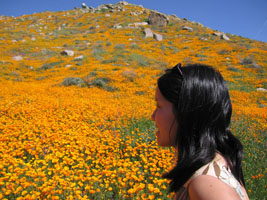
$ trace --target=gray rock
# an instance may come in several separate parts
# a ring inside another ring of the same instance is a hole
[[[226,34],[222,34],[221,36],[221,40],[222,39],[229,41],[230,39]]]
[[[146,28],[144,31],[145,34],[145,38],[153,37],[153,34],[150,28]]]
[[[158,41],[162,41],[163,40],[163,36],[157,33],[153,33],[154,38]]]
[[[82,8],[85,9],[89,9],[89,7],[84,3],[82,3]]]
[[[193,30],[193,28],[186,26],[182,26],[182,30],[194,31]]]
[[[132,26],[136,27],[145,26],[149,24],[146,22],[136,22],[132,24],[128,24],[128,27],[134,27]]]
[[[74,51],[69,50],[65,50],[61,52],[61,55],[72,56],[74,56]]]
[[[129,3],[125,1],[121,1],[116,4],[123,5],[128,5]]]
[[[19,55],[20,56],[14,56],[12,59],[16,61],[20,61],[23,60],[23,57]]]
[[[115,7],[111,4],[105,4],[105,6],[109,9],[113,9]]]
[[[166,26],[169,22],[169,18],[165,15],[161,13],[155,11],[151,11],[149,16],[148,19],[148,23],[152,25],[159,26]]]
[[[219,37],[222,36],[222,33],[218,32],[213,32],[212,35],[219,36]]]
[[[261,92],[265,92],[266,94],[267,90],[267,89],[263,88],[257,88],[257,91]]]
[[[130,15],[135,16],[139,15],[135,12],[130,12]]]
[[[84,56],[82,55],[76,57],[75,56],[74,61],[80,61],[84,59]]]
[[[263,68],[259,65],[253,62],[249,67],[252,68],[257,69],[261,69]]]
[[[219,32],[214,32],[211,34],[219,37],[222,39],[227,40],[229,41],[230,39],[226,34]]]
[[[123,27],[119,24],[117,24],[112,27],[116,29],[121,29]]]

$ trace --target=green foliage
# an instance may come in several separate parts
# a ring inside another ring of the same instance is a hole
[[[41,66],[42,67],[37,68],[37,71],[46,70],[54,68],[55,66],[59,66],[62,62],[63,64],[63,61],[59,61],[57,62],[46,63]]]
[[[138,119],[132,118],[130,119],[125,119],[125,120],[127,123],[127,125],[120,128],[121,135],[123,139],[127,139],[125,138],[129,137],[133,138],[132,147],[134,147],[137,145],[135,144],[137,139],[141,139],[141,141],[148,144],[149,143],[156,140],[155,131],[155,123],[150,119],[142,118]],[[136,130],[138,129],[140,133],[146,133],[146,134],[139,136]]]
[[[89,86],[93,86],[104,89],[110,92],[113,92],[119,89],[115,87],[113,87],[108,85],[109,82],[110,84],[111,80],[109,78],[103,77],[99,77],[94,79],[90,82],[87,82],[88,87]]]
[[[130,48],[133,49],[140,49],[140,45],[139,47],[136,43],[134,43],[130,45]]]
[[[198,54],[199,53],[195,54],[195,57],[200,57],[200,58],[204,57],[208,57],[206,55]]]
[[[113,44],[110,42],[106,42],[106,46],[111,46]]]
[[[231,52],[229,50],[223,49],[225,50],[221,50],[217,53],[220,55],[230,55]]]
[[[254,86],[247,83],[243,82],[243,80],[239,80],[238,84],[237,82],[227,81],[227,85],[229,90],[237,90],[243,92],[248,92],[255,91],[255,87]]]
[[[241,72],[241,70],[235,67],[231,66],[227,68],[228,71],[237,72]]]
[[[131,54],[129,58],[129,61],[137,63],[137,65],[144,66],[148,66],[150,63],[148,59],[148,58],[145,57],[136,53],[135,54]]]
[[[125,48],[125,44],[116,44],[114,47],[114,49],[121,50]]]
[[[81,87],[85,87],[86,85],[84,81],[80,78],[78,77],[79,78],[69,77],[68,78],[64,78],[63,83],[62,81],[62,85],[66,86],[70,86],[75,85]]]
[[[242,163],[244,172],[244,177],[246,181],[246,188],[252,193],[249,193],[250,199],[265,199],[265,195],[263,191],[265,191],[264,177],[257,179],[252,178],[260,174],[264,175],[266,172],[266,165],[263,158],[266,158],[266,149],[264,144],[267,139],[266,129],[262,128],[260,123],[249,117],[245,116],[238,117],[238,120],[234,115],[234,119],[232,121],[232,130],[233,134],[239,138],[244,147],[244,159]]]
[[[253,64],[254,63],[252,58],[248,57],[245,58],[240,61],[240,64],[245,65]]]
[[[92,56],[98,60],[102,60],[104,55],[108,54],[107,53],[106,50],[101,46],[103,45],[99,45],[95,47],[94,47],[92,51]]]

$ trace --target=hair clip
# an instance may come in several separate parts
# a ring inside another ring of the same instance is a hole
[[[172,68],[172,71],[177,73],[181,75],[183,78],[183,74],[181,70],[181,65],[182,67],[181,63],[178,63],[177,65]]]

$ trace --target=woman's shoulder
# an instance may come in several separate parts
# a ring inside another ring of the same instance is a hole
[[[240,200],[240,198],[233,188],[230,187],[226,184],[216,178],[212,176],[205,175],[201,175],[192,180],[188,188],[188,191],[190,199],[194,200],[195,199],[202,200],[200,199],[211,200],[215,199],[219,200],[221,199],[223,200],[227,199],[236,200]]]
[[[191,199],[237,199],[248,199],[244,189],[241,185],[235,178],[228,167],[226,161],[220,154],[216,154],[216,156],[213,161],[204,166],[197,170],[187,183],[188,192]]]

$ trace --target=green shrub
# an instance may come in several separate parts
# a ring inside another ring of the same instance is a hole
[[[247,57],[243,59],[240,61],[240,64],[245,65],[253,64],[254,63],[252,59],[253,58]]]
[[[59,62],[46,63],[41,66],[42,67],[37,68],[37,71],[44,70],[46,70],[54,68],[56,66],[61,64],[62,63],[64,62],[62,61],[57,61]]]
[[[148,66],[150,64],[148,59],[145,57],[141,55],[137,54],[131,54],[129,58],[129,61],[136,62],[138,65],[143,66]]]
[[[116,49],[120,50],[125,49],[125,44],[116,44],[114,47],[114,49]]]
[[[111,46],[113,44],[110,42],[106,42],[106,46]]]
[[[135,43],[134,43],[130,45],[130,48],[133,49],[140,49],[140,47]]]
[[[107,53],[105,49],[103,49],[101,45],[97,45],[99,46],[94,47],[92,51],[92,56],[98,60],[102,60],[104,55]]]

